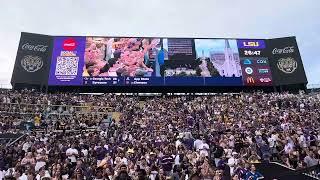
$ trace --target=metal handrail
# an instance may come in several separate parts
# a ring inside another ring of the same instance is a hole
[[[16,139],[14,141],[10,142],[11,140],[8,142],[6,146],[10,146],[13,145],[13,144],[21,139],[27,135],[25,134],[22,135]]]
[[[113,107],[105,106],[99,106],[83,105],[54,105],[42,104],[38,104],[22,103],[6,103],[0,102],[0,106],[1,104],[8,105],[6,104],[11,105],[20,105],[35,106],[40,106],[55,107],[67,107],[82,108],[100,108],[113,109]]]
[[[95,113],[110,112],[114,111],[115,107],[105,106],[100,106],[80,105],[58,105],[38,104],[17,103],[0,103],[0,113],[16,113],[23,114],[21,113],[29,114],[33,114],[47,111],[47,113],[55,114],[53,112],[57,111],[57,114],[61,115],[66,113],[63,113],[67,111],[69,112],[73,108],[72,112],[76,112],[78,113],[87,111],[91,113]],[[38,111],[35,111],[36,108],[38,108]],[[64,108],[60,110],[59,109],[59,108]],[[49,108],[48,112],[47,108]],[[26,108],[25,109],[25,110],[22,109]]]

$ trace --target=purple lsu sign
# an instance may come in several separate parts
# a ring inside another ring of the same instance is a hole
[[[251,39],[241,40],[242,39],[238,40],[237,41],[238,48],[245,49],[265,49],[266,47],[265,41],[263,40],[249,40]]]
[[[82,85],[83,81],[82,72],[83,74],[85,48],[86,37],[54,37],[54,46],[52,54],[52,58],[49,75],[48,85]]]

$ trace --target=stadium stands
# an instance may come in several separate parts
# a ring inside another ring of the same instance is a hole
[[[0,178],[33,179],[149,179],[255,179],[259,177],[283,179],[285,176],[290,177],[314,178],[319,177],[320,141],[320,94],[265,93],[261,92],[249,93],[198,95],[162,95],[141,97],[134,95],[58,93],[45,94],[30,90],[17,91],[9,90],[1,90],[0,97],[0,133],[6,137],[11,134],[0,147]]]

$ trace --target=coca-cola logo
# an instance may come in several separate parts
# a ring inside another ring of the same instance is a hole
[[[296,61],[292,58],[290,57],[286,57],[288,58],[282,58],[278,60],[277,65],[278,69],[287,74],[291,74],[292,73],[296,70],[298,66],[297,61]]]
[[[289,54],[294,52],[294,46],[290,46],[283,48],[281,48],[277,49],[279,48],[274,48],[272,52],[272,54]]]
[[[43,53],[47,51],[48,46],[39,44],[35,45],[28,43],[24,43],[26,44],[23,44],[21,48],[22,50],[26,50],[38,52],[43,52]]]
[[[70,38],[69,38],[63,41],[63,49],[67,51],[72,51],[76,49],[77,44],[75,40],[76,39]]]
[[[35,72],[41,69],[43,65],[43,63],[42,58],[38,56],[27,55],[23,57],[21,61],[21,65],[25,71],[26,70],[28,72]]]

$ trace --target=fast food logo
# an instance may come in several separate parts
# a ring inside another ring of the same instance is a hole
[[[278,69],[287,74],[291,74],[294,73],[298,66],[297,61],[294,60],[296,59],[289,57],[285,58],[282,58],[278,60],[277,65]]]
[[[75,50],[77,45],[76,40],[72,38],[69,38],[63,41],[63,49],[67,51],[71,51]]]
[[[247,77],[246,81],[248,85],[249,84],[255,84],[255,81],[253,77]]]
[[[30,72],[35,72],[39,70],[43,67],[43,63],[42,58],[38,56],[27,55],[25,56],[21,59],[21,65],[25,71]]]

